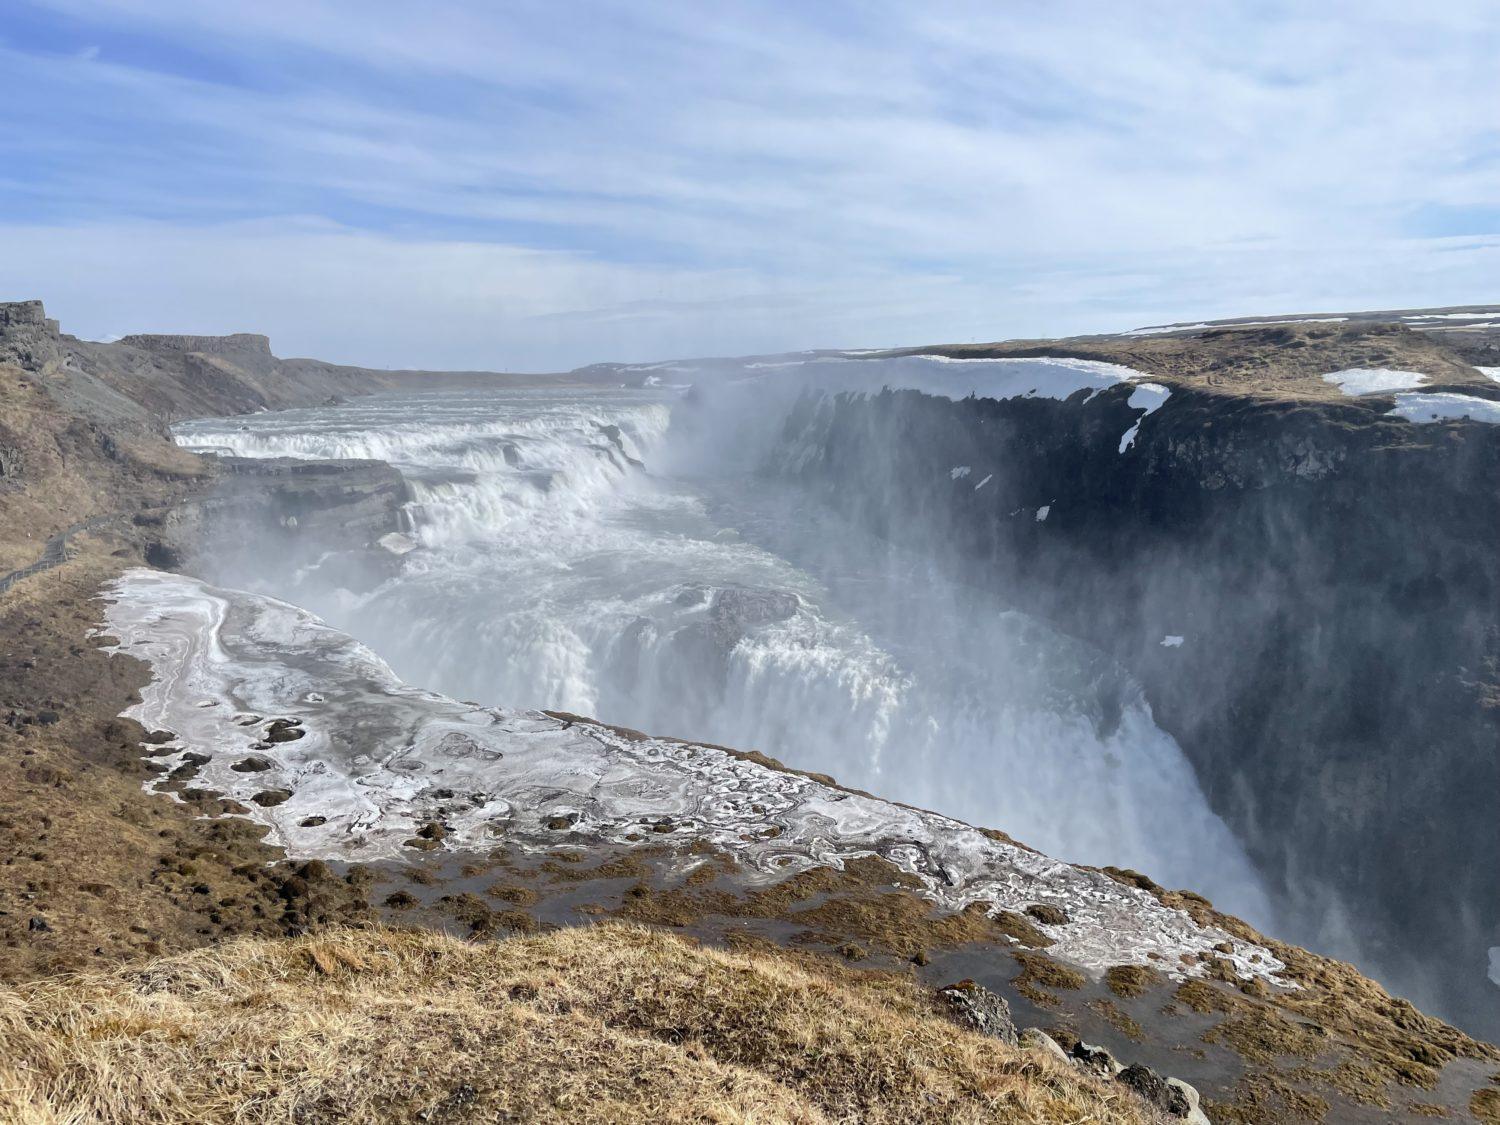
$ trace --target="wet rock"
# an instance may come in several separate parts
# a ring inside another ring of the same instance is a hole
[[[273,768],[273,763],[264,757],[252,756],[235,763],[230,767],[233,771],[243,773],[263,772]]]
[[[284,743],[300,739],[304,736],[305,732],[301,727],[301,720],[277,719],[268,726],[264,741],[274,744]]]
[[[402,890],[398,890],[386,896],[384,903],[388,908],[403,910],[418,906],[419,900],[409,892]]]
[[[1033,904],[1025,907],[1025,913],[1038,922],[1048,925],[1066,925],[1071,921],[1070,917],[1062,908],[1049,904]]]
[[[161,729],[156,729],[145,735],[142,741],[149,745],[162,745],[175,740],[177,736],[173,732]]]
[[[448,831],[442,824],[436,821],[429,821],[418,830],[417,836],[425,840],[440,841],[446,838]]]
[[[567,830],[577,823],[580,815],[571,812],[550,815],[544,819],[543,825],[547,830],[558,831]]]
[[[1080,1041],[1072,1048],[1072,1057],[1075,1065],[1081,1069],[1105,1078],[1113,1078],[1124,1069],[1109,1051],[1103,1047]]]
[[[1016,1046],[1018,1040],[1017,1031],[1007,1003],[1004,998],[971,980],[966,979],[940,989],[937,996],[947,1005],[950,1016],[959,1024]]]
[[[261,791],[251,798],[252,802],[264,808],[275,807],[290,799],[292,791],[283,789]]]
[[[721,589],[714,597],[709,610],[710,634],[716,648],[727,653],[751,630],[790,618],[797,612],[800,602],[795,594],[775,590],[740,588]]]
[[[299,824],[300,827],[316,827],[321,826],[327,823],[327,818],[319,815],[305,817]]]

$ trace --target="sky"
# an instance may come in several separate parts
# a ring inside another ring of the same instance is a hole
[[[0,0],[0,300],[40,297],[69,333],[97,339],[135,331],[267,332],[277,353],[376,365],[557,371],[589,362],[1062,335],[1225,316],[1500,301],[1500,5],[1493,2],[1073,0],[722,2],[551,0],[256,0]]]

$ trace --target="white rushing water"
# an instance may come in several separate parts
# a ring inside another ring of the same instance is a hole
[[[412,482],[411,534],[418,546],[400,557],[396,575],[372,590],[349,590],[334,564],[292,569],[253,554],[216,558],[207,577],[304,605],[374,650],[408,683],[490,706],[547,707],[651,731],[762,751],[800,768],[830,772],[843,783],[991,827],[1066,860],[1136,866],[1165,884],[1192,887],[1254,920],[1266,918],[1264,897],[1240,846],[1208,807],[1180,747],[1156,726],[1137,686],[1109,660],[985,595],[949,582],[927,560],[898,553],[834,522],[807,499],[730,464],[742,449],[680,434],[671,422],[680,390],[558,388],[382,395],[339,406],[184,425],[178,440],[191,448],[248,456],[375,457],[394,463]],[[1073,366],[1055,397],[1120,381],[1116,374]],[[1036,372],[1006,369],[1002,383],[1016,394],[1047,393]],[[951,363],[938,374],[971,383],[984,373]],[[934,473],[955,468],[934,449]]]

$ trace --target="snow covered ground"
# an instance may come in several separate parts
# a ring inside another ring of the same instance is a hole
[[[1402,393],[1396,395],[1396,405],[1390,413],[1413,422],[1426,423],[1464,419],[1493,424],[1500,424],[1500,402],[1476,396],[1450,392],[1434,393]]]
[[[1323,381],[1338,386],[1343,394],[1351,397],[1369,394],[1412,389],[1427,382],[1427,376],[1419,372],[1378,368],[1351,368],[1323,375]]]

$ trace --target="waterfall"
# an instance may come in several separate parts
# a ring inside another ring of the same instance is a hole
[[[552,388],[381,395],[339,406],[182,425],[177,440],[189,448],[254,457],[379,458],[398,466],[411,484],[410,521],[418,548],[401,557],[399,573],[372,590],[348,590],[332,566],[282,571],[262,558],[249,567],[227,550],[205,577],[300,603],[376,651],[408,683],[487,704],[565,709],[638,729],[762,751],[800,768],[831,773],[841,782],[1006,832],[1061,859],[1136,866],[1166,884],[1194,887],[1255,920],[1267,918],[1265,898],[1240,846],[1208,807],[1180,747],[1154,723],[1140,688],[1112,661],[981,592],[952,583],[918,553],[898,549],[842,522],[790,482],[750,472],[773,449],[799,393],[791,384],[747,373],[723,410],[682,411],[679,390]],[[1121,381],[1116,373],[1080,368],[1074,373],[1090,396]],[[1005,370],[1015,394],[1028,394],[1034,373]],[[792,447],[777,455],[807,460],[817,451]],[[829,371],[856,366],[825,359]]]

